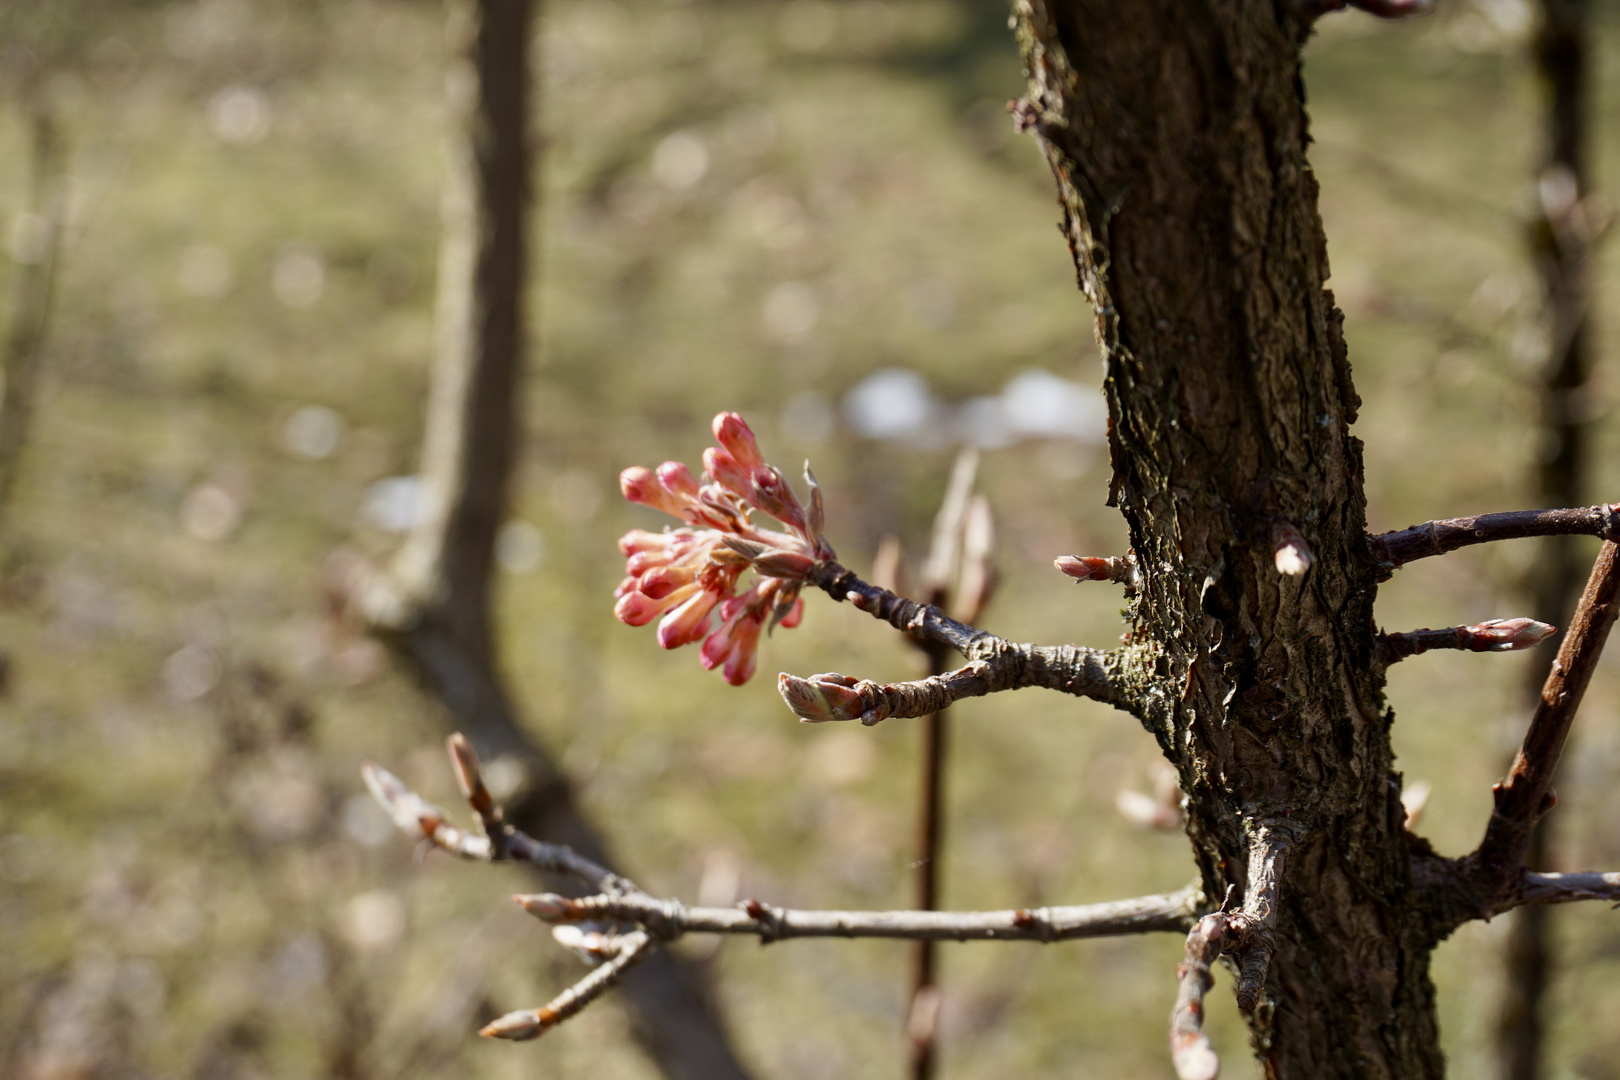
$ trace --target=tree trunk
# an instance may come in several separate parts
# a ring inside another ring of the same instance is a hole
[[[1541,0],[1541,23],[1534,42],[1534,62],[1546,97],[1543,116],[1545,144],[1537,178],[1542,212],[1531,222],[1530,249],[1542,286],[1542,321],[1547,351],[1542,367],[1540,444],[1534,483],[1535,506],[1579,506],[1587,486],[1591,356],[1588,318],[1590,225],[1581,200],[1587,195],[1588,19],[1586,0]],[[1552,970],[1549,909],[1530,906],[1513,913],[1505,960],[1505,983],[1497,1030],[1499,1073],[1506,1080],[1536,1080],[1544,1074],[1544,1001]],[[1567,627],[1583,585],[1585,570],[1575,536],[1547,537],[1533,565],[1529,591],[1533,618]],[[1550,817],[1537,826],[1525,863],[1533,869],[1548,870]],[[1532,667],[1527,685],[1531,702],[1540,698],[1540,667]]]
[[[9,505],[17,481],[34,408],[46,333],[54,298],[62,231],[62,197],[60,191],[61,152],[54,113],[44,78],[34,78],[21,94],[29,131],[30,198],[26,218],[31,233],[20,246],[14,273],[10,319],[0,360],[0,521]]]
[[[447,80],[452,114],[439,277],[436,350],[423,451],[420,517],[391,569],[363,584],[358,600],[368,620],[445,704],[448,718],[486,760],[504,756],[523,765],[527,783],[505,806],[508,821],[541,840],[568,845],[596,862],[614,865],[600,834],[583,815],[563,774],[546,750],[526,733],[498,671],[493,643],[491,593],[496,537],[505,512],[519,425],[518,410],[525,341],[523,302],[526,281],[529,178],[528,113],[531,0],[459,0],[450,7],[456,55],[469,57]],[[702,975],[666,951],[659,951],[626,977],[621,997],[642,1048],[670,1080],[747,1080],[713,1008]],[[547,887],[568,892],[572,883],[551,879]]]
[[[1017,113],[1037,134],[1056,178],[1067,236],[1105,357],[1114,479],[1109,500],[1123,511],[1143,578],[1133,600],[1131,637],[1156,645],[1157,668],[1139,673],[1155,702],[1148,724],[1188,793],[1188,832],[1209,898],[1246,888],[1250,846],[1259,838],[1284,845],[1273,958],[1260,1004],[1247,1017],[1264,1075],[1282,1080],[1442,1076],[1429,958],[1436,933],[1420,912],[1392,757],[1372,611],[1377,569],[1366,542],[1360,443],[1348,433],[1358,406],[1332,295],[1315,181],[1306,160],[1307,126],[1298,54],[1309,24],[1288,0],[1020,0],[1016,7],[1030,90]],[[1290,574],[1278,546],[1301,535],[1315,558],[1304,574]]]

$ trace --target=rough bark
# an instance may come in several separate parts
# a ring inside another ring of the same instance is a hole
[[[1587,193],[1588,19],[1586,0],[1541,0],[1541,20],[1532,50],[1544,96],[1544,156],[1538,170],[1542,189],[1542,211],[1531,224],[1530,247],[1542,288],[1542,322],[1548,351],[1542,367],[1540,444],[1534,479],[1534,500],[1541,507],[1574,506],[1583,497],[1588,469],[1588,381],[1592,367],[1588,320],[1589,270],[1587,225],[1581,201]],[[1504,986],[1496,1034],[1499,1074],[1506,1080],[1536,1080],[1543,1075],[1544,1001],[1553,966],[1549,928],[1550,911],[1532,905],[1513,914],[1505,957]],[[1566,627],[1581,590],[1583,571],[1575,537],[1559,536],[1544,540],[1533,567],[1529,590],[1534,617]],[[1551,819],[1542,819],[1525,862],[1533,869],[1547,869]],[[1539,670],[1532,668],[1527,688],[1531,701],[1540,695]],[[1566,193],[1574,203],[1559,203]]]
[[[525,345],[523,297],[527,278],[527,206],[530,182],[528,55],[532,0],[459,0],[451,5],[451,27],[463,63],[448,80],[452,125],[443,212],[435,355],[423,450],[419,520],[388,572],[371,576],[360,589],[359,604],[373,628],[413,667],[482,757],[514,759],[524,767],[526,783],[506,807],[508,820],[539,839],[569,846],[596,862],[612,865],[605,842],[578,806],[567,780],[545,748],[526,732],[496,665],[491,598],[496,536],[507,509],[507,495],[519,430],[519,392]],[[747,1075],[731,1048],[699,973],[661,950],[626,976],[621,995],[637,1042],[671,1080],[746,1080]],[[568,888],[562,880],[546,879],[549,887]]]
[[[1325,244],[1310,166],[1299,51],[1308,27],[1293,5],[1277,0],[1137,0],[1024,0],[1016,6],[1030,89],[1018,116],[1039,138],[1057,182],[1066,233],[1106,360],[1114,502],[1125,516],[1142,579],[1132,612],[1132,640],[1153,643],[1159,655],[1147,722],[1188,793],[1188,831],[1209,897],[1247,884],[1249,844],[1264,834],[1287,842],[1276,907],[1275,955],[1249,1026],[1264,1076],[1282,1078],[1439,1077],[1443,1072],[1428,962],[1434,939],[1415,896],[1380,674],[1373,663],[1376,562],[1366,543],[1360,443],[1348,433],[1358,404],[1331,295]],[[1315,558],[1303,575],[1280,574],[1276,538],[1294,529]]]

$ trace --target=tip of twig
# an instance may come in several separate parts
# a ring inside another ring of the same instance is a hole
[[[567,917],[572,913],[573,903],[567,898],[556,894],[542,893],[540,894],[514,894],[512,899],[529,914],[548,922],[556,921]]]
[[[1476,651],[1518,651],[1534,647],[1547,639],[1557,632],[1557,627],[1525,617],[1505,619],[1496,619],[1469,626],[1466,630],[1470,638],[1470,648]]]
[[[362,766],[362,777],[369,791],[399,829],[414,839],[420,840],[432,835],[434,824],[445,820],[445,813],[413,792],[396,776],[374,763],[366,762]]]
[[[540,1035],[556,1021],[551,1009],[532,1009],[512,1012],[499,1018],[480,1029],[479,1034],[484,1037],[520,1041],[532,1039]]]
[[[831,721],[845,721],[861,718],[865,709],[861,694],[855,689],[856,679],[834,673],[817,674],[807,679],[780,672],[778,679],[778,690],[790,708],[804,723],[817,723]]]

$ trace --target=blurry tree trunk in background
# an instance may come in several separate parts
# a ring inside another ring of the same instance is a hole
[[[1587,0],[1540,0],[1540,23],[1533,45],[1536,73],[1544,98],[1544,146],[1536,184],[1539,214],[1531,224],[1531,251],[1542,289],[1541,321],[1544,344],[1539,442],[1532,496],[1534,506],[1547,508],[1580,504],[1587,486],[1591,336],[1588,318],[1593,220],[1584,198],[1589,189],[1587,135],[1589,101]],[[1544,1000],[1551,976],[1550,910],[1534,905],[1513,912],[1506,954],[1504,989],[1497,1031],[1500,1075],[1506,1080],[1537,1080],[1544,1075]],[[1566,628],[1587,575],[1577,537],[1561,536],[1542,539],[1529,584],[1532,617]],[[1533,869],[1547,870],[1551,816],[1538,825],[1525,863]],[[1530,701],[1541,695],[1540,664],[1528,665]]]
[[[528,54],[532,21],[532,0],[456,0],[451,5],[452,34],[466,60],[455,65],[447,82],[451,121],[436,320],[436,348],[423,449],[421,514],[390,572],[368,583],[359,600],[373,627],[412,665],[485,759],[506,758],[522,765],[526,784],[507,803],[508,820],[539,838],[571,846],[592,859],[611,864],[602,840],[582,815],[557,764],[524,730],[496,666],[491,600],[496,537],[505,512],[516,446],[525,336],[523,309],[527,263],[527,207],[530,179]],[[666,1075],[677,1080],[745,1080],[697,971],[662,951],[626,978],[622,993],[637,1040]]]
[[[62,230],[61,156],[54,115],[42,80],[34,79],[17,97],[27,116],[30,178],[29,203],[20,216],[12,240],[12,255],[15,262],[9,318],[0,365],[0,524],[4,519],[17,479],[34,406],[46,333],[52,306]]]

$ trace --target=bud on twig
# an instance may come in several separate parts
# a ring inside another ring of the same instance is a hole
[[[1077,581],[1098,581],[1129,582],[1131,575],[1131,560],[1129,556],[1111,557],[1086,557],[1067,555],[1054,559],[1054,567]]]
[[[1474,651],[1517,651],[1534,647],[1558,631],[1554,626],[1524,617],[1490,620],[1463,628],[1469,636],[1468,648]]]
[[[779,692],[792,710],[804,723],[856,720],[867,710],[858,688],[858,679],[835,673],[816,674],[807,679],[782,672],[778,681]]]
[[[1273,547],[1275,568],[1279,573],[1290,576],[1303,576],[1315,562],[1314,553],[1296,526],[1287,522],[1274,525],[1271,538]]]

